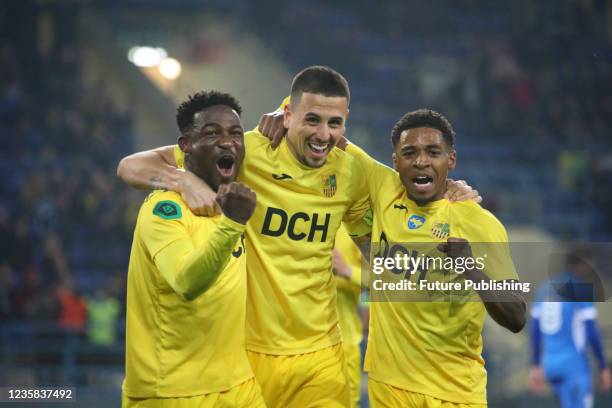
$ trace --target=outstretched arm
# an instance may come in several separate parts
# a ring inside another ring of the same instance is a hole
[[[117,174],[124,182],[133,187],[139,189],[164,189],[179,192],[179,181],[181,177],[181,172],[177,169],[177,165],[173,155],[174,146],[165,146],[151,150],[135,153],[123,158],[119,163],[117,170]]]
[[[174,155],[174,146],[165,146],[150,150],[136,153],[122,159],[117,168],[117,175],[130,186],[140,189],[164,189],[176,192],[180,194],[194,214],[198,215],[211,216],[217,214],[219,210],[215,203],[216,194],[204,181],[189,171],[178,168]]]

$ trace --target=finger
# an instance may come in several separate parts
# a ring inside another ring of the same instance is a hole
[[[206,203],[205,202],[204,208],[206,215],[207,216],[211,217],[216,215],[218,206],[216,201],[210,201]]]
[[[275,133],[274,137],[272,141],[272,147],[275,148],[280,144],[285,134],[286,130],[283,125],[280,128],[275,131]]]
[[[224,195],[228,192],[229,188],[229,185],[227,184],[221,184],[218,189],[217,192],[217,199],[219,195]]]
[[[261,116],[258,123],[258,128],[260,132],[261,133],[265,135],[266,124],[266,120],[267,118],[265,114]]]
[[[263,134],[269,138],[271,138],[272,124],[272,120],[268,117],[266,116],[263,121],[263,127],[262,134]]]
[[[479,204],[481,204],[483,200],[483,199],[479,194],[478,196],[474,198],[474,201]]]

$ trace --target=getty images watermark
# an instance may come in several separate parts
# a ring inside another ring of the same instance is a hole
[[[469,243],[469,247],[454,251],[437,243],[383,243],[372,244],[370,255],[371,262],[364,262],[362,266],[362,286],[369,291],[369,301],[461,302],[489,300],[510,301],[516,297],[505,296],[516,292],[527,301],[605,301],[611,288],[611,273],[607,262],[600,262],[612,249],[612,243],[587,244],[529,243]]]

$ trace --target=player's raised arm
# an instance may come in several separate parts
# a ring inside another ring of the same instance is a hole
[[[217,200],[224,214],[217,226],[200,246],[196,246],[185,224],[180,219],[169,219],[163,216],[164,210],[160,208],[161,216],[154,211],[150,217],[143,222],[143,239],[152,254],[157,267],[173,290],[183,298],[190,301],[196,298],[207,290],[211,286],[227,264],[234,248],[244,231],[246,223],[253,213],[256,202],[255,193],[239,182],[221,186],[217,195]],[[161,204],[179,208],[178,204],[171,202],[166,202]],[[182,211],[178,210],[171,213],[181,215]],[[168,241],[164,246],[163,240]]]
[[[170,145],[132,154],[123,158],[119,163],[117,169],[117,176],[129,185],[138,189],[164,189],[178,192],[179,179],[181,175],[177,168],[177,165],[173,154],[174,146]]]
[[[523,298],[517,291],[505,290],[478,290],[476,291],[482,300],[488,313],[496,322],[514,333],[520,332],[525,325],[526,321],[526,304]],[[473,259],[472,250],[470,244],[467,240],[460,238],[449,237],[447,242],[439,245],[438,249],[452,258],[456,258]],[[476,268],[469,268],[464,273],[465,279],[475,282],[486,282],[491,280],[491,276],[487,275],[486,271]],[[490,263],[497,265],[502,264],[502,261]],[[494,245],[503,245],[501,242]]]
[[[200,178],[189,171],[178,167],[176,157],[176,146],[172,145],[156,148],[151,150],[135,153],[124,158],[120,162],[117,169],[117,175],[130,186],[140,189],[163,189],[176,192],[180,194],[195,215],[213,216],[219,212],[215,202],[216,193]]]

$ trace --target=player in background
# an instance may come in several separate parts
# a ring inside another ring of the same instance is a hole
[[[126,346],[126,375],[122,389],[122,406],[127,407],[265,407],[259,386],[256,382],[245,351],[246,279],[246,261],[243,233],[256,205],[255,193],[234,180],[244,158],[243,131],[240,119],[241,107],[231,95],[217,92],[202,92],[191,97],[177,108],[177,121],[181,134],[177,141],[185,156],[185,168],[217,191],[216,200],[223,214],[212,217],[196,217],[178,193],[157,189],[146,198],[139,211],[130,258],[127,289]]]
[[[596,321],[597,311],[593,303],[593,286],[588,281],[588,275],[593,271],[589,255],[579,248],[567,256],[566,271],[544,283],[538,291],[537,300],[532,309],[531,337],[532,349],[532,367],[530,373],[530,386],[533,392],[538,393],[542,392],[545,379],[550,383],[563,408],[589,408],[593,406],[593,399],[591,375],[587,353],[587,346],[591,345],[598,365],[601,390],[607,392],[611,387],[611,377]],[[572,291],[563,291],[558,288],[569,288],[565,285],[571,285]]]
[[[335,246],[333,252],[333,268],[337,290],[337,307],[340,327],[342,334],[344,354],[346,359],[352,407],[359,407],[361,388],[361,342],[363,338],[363,327],[360,303],[361,283],[361,253],[342,225],[336,236]]]
[[[393,302],[381,298],[376,302],[372,293],[370,326],[365,368],[369,376],[369,394],[371,407],[486,407],[486,372],[482,356],[482,331],[486,312],[499,324],[515,333],[521,330],[525,323],[525,302],[516,292],[500,293],[479,290],[478,295],[482,301],[429,302],[421,301]],[[428,243],[427,255],[433,257],[473,257],[470,242],[490,243],[485,270],[467,269],[462,276],[451,271],[425,270],[425,279],[484,281],[490,277],[499,280],[518,280],[507,246],[508,238],[503,225],[490,213],[473,201],[451,202],[444,198],[445,184],[448,172],[456,166],[456,154],[454,149],[455,133],[448,121],[440,113],[423,109],[405,114],[393,127],[392,136],[394,170],[374,161],[354,145],[347,146],[347,152],[361,157],[367,170],[373,217],[371,244]]]
[[[336,234],[341,222],[358,223],[366,214],[369,208],[365,172],[356,158],[335,147],[344,134],[350,96],[347,80],[329,67],[313,66],[303,70],[294,77],[291,89],[291,102],[285,107],[283,119],[288,134],[274,150],[268,139],[256,130],[245,135],[246,158],[237,178],[258,193],[257,205],[253,216],[247,226],[248,279],[247,302],[247,347],[249,359],[269,407],[346,407],[351,404],[336,308],[336,292],[332,271],[332,251]],[[171,146],[152,152],[145,152],[123,159],[118,169],[118,175],[129,184],[138,187],[153,186],[163,182],[169,188],[179,188],[168,180],[182,160],[181,151]]]

